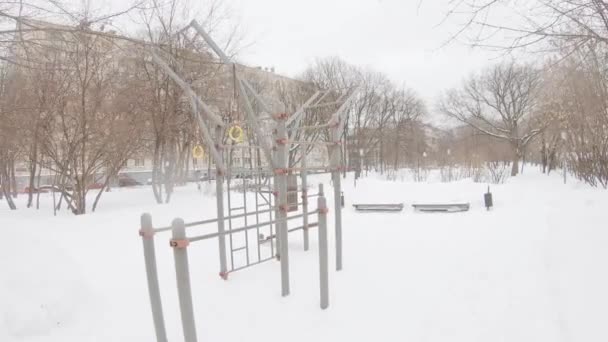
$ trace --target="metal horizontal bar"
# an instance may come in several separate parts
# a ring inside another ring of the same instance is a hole
[[[276,238],[276,234],[274,234],[264,238],[263,240],[258,240],[261,242],[265,242],[270,240],[271,239]],[[289,233],[296,231],[304,229],[304,226],[300,226],[288,230]],[[306,226],[309,228],[313,228],[318,227],[318,222],[312,222],[314,223],[310,223]]]
[[[317,172],[311,172],[307,174],[309,175],[316,175],[329,173],[332,172],[328,169],[325,170],[324,170]]]
[[[334,102],[330,102],[319,104],[314,105],[306,107],[306,109],[310,109],[321,108],[331,106],[339,105],[343,102],[341,101],[332,101]]]
[[[334,146],[332,145],[337,145],[340,144],[335,142],[317,141],[289,141],[288,143],[294,145],[292,144],[307,145],[327,145]]]
[[[260,149],[263,147],[256,145],[221,145],[222,148],[227,149],[250,149],[248,148],[255,149]]]
[[[216,218],[212,219],[210,219],[201,221],[197,221],[185,224],[185,227],[191,227],[199,225],[209,224],[210,223],[214,223],[218,221],[218,219]]]
[[[313,126],[302,126],[295,129],[296,130],[311,130],[318,129],[329,128],[330,126],[330,125],[326,123],[326,124],[317,125]]]
[[[258,121],[276,121],[276,119],[274,117],[270,116],[265,116],[267,117],[262,117],[258,118]]]
[[[168,231],[172,230],[172,227],[170,226],[168,227],[163,227],[154,229],[154,232],[157,233],[161,232]]]
[[[244,246],[239,248],[233,249],[232,248],[232,252],[235,252],[247,249],[247,246]]]
[[[224,220],[228,219],[232,219],[241,218],[246,216],[250,216],[258,214],[263,214],[278,209],[278,207],[273,207],[273,208],[255,211],[234,215],[229,215],[224,217]],[[213,223],[217,222],[219,220],[216,218],[211,219],[186,223],[184,227],[191,227]],[[157,233],[173,230],[171,226],[166,227],[156,228],[155,227],[154,232]],[[270,205],[268,203],[258,204],[258,208]],[[318,193],[313,195],[309,195],[306,197],[311,197],[318,196]],[[242,208],[243,207],[238,207],[234,210]],[[300,205],[303,203],[298,203],[296,204]]]
[[[275,260],[275,258],[276,257],[273,256],[260,260],[259,261],[247,264],[247,265],[232,269],[228,273],[234,272],[248,268],[271,260]]]
[[[284,170],[287,171],[328,171],[331,169],[327,167],[309,167],[301,168],[295,167],[297,168],[289,168]]]
[[[284,221],[288,221],[294,219],[301,218],[305,216],[305,214],[299,214],[297,215],[290,216],[283,219],[277,219],[270,221],[260,223],[253,225],[246,226],[235,229],[229,230],[222,233],[217,232],[189,238],[186,239],[190,242],[193,242],[213,238],[218,237],[222,235],[227,235],[261,227],[268,225],[273,224]],[[318,209],[307,214],[308,215],[316,214],[318,211]]]
[[[259,211],[256,211],[245,213],[234,215],[229,215],[224,217],[224,220],[229,219],[234,219],[243,217],[247,216],[251,216],[257,214],[261,214],[269,212],[277,209],[276,206],[275,208],[267,209]],[[212,223],[214,223],[218,221],[217,217],[216,219],[212,219],[206,220],[193,222],[185,224],[186,227],[190,227]],[[159,231],[171,230],[172,228],[173,227],[169,227],[165,228],[162,228],[165,230],[161,230]]]

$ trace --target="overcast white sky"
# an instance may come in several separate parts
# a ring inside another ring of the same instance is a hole
[[[231,9],[235,18],[246,31],[247,40],[254,43],[238,55],[240,61],[253,66],[275,67],[276,72],[289,76],[297,76],[317,57],[338,56],[353,64],[369,67],[385,73],[398,84],[404,84],[418,92],[427,102],[429,109],[433,111],[436,98],[445,89],[456,86],[471,72],[496,62],[496,55],[479,49],[474,50],[462,43],[454,42],[442,48],[443,43],[460,28],[459,18],[453,18],[438,26],[450,8],[448,0],[224,0]],[[116,10],[125,6],[125,0],[87,0],[106,10]],[[187,20],[193,19],[201,10],[205,0],[190,0],[193,10],[185,15]],[[77,3],[84,0],[71,0]]]
[[[298,74],[317,57],[339,56],[351,63],[369,67],[386,73],[393,81],[413,88],[432,105],[434,98],[444,89],[458,85],[467,74],[496,61],[493,54],[479,50],[473,50],[463,44],[454,43],[442,48],[442,44],[459,28],[456,17],[437,28],[449,8],[447,0],[415,0],[228,0],[255,44],[241,54],[241,59],[248,64],[276,67],[277,72],[291,76]]]

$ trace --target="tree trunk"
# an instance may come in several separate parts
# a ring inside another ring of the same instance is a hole
[[[0,165],[0,190],[3,196],[6,200],[10,210],[16,210],[17,208],[10,193],[10,180],[9,173],[7,169],[6,165]]]
[[[40,186],[41,180],[41,175],[42,167],[38,167],[38,171],[36,181],[37,181],[36,186],[39,190]],[[37,192],[36,201],[36,209],[39,210],[40,206],[40,191]]]
[[[86,194],[85,185],[83,180],[77,180],[75,186],[74,193],[73,191],[74,197],[74,204],[73,213],[76,215],[80,215],[85,214],[86,210],[86,200],[85,198]]]
[[[162,197],[162,190],[161,183],[159,178],[162,173],[162,160],[160,150],[160,143],[156,143],[154,150],[154,156],[152,168],[152,187],[154,196],[157,204],[163,204]]]
[[[165,177],[164,181],[165,187],[165,203],[169,203],[174,189],[175,181],[175,172],[177,160],[177,155],[176,155],[178,147],[175,142],[174,144],[169,144],[169,155],[167,159],[166,158],[167,163],[167,167],[165,167]]]
[[[111,176],[107,174],[106,179],[102,187],[97,194],[92,207],[92,212],[95,212],[96,209],[102,194],[108,189],[111,178]]]
[[[519,172],[519,162],[521,155],[521,149],[519,145],[520,144],[514,143],[516,144],[512,144],[512,151],[513,155],[512,164],[511,176],[517,176]]]
[[[10,178],[13,198],[17,198],[18,196],[17,183],[16,179],[15,162],[15,158],[13,157],[9,164],[10,166],[9,173],[10,171]]]
[[[543,174],[547,172],[548,159],[547,156],[547,149],[546,144],[544,131],[541,136],[541,154],[542,168],[542,172]]]

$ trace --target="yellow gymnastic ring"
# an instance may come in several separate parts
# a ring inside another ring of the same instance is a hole
[[[238,125],[234,125],[229,129],[228,134],[229,138],[234,142],[238,143],[242,143],[244,140],[244,133],[243,129],[239,126]]]
[[[192,153],[193,157],[197,159],[203,159],[204,155],[205,155],[203,147],[199,145],[197,145],[193,148]]]

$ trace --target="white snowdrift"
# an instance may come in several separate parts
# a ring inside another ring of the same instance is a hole
[[[218,278],[217,241],[202,242],[189,248],[193,291],[199,341],[482,341],[608,341],[608,264],[607,192],[578,184],[563,185],[559,176],[547,177],[528,169],[525,174],[492,189],[496,206],[492,212],[484,211],[482,199],[487,186],[466,180],[447,184],[437,183],[387,182],[375,176],[360,180],[355,189],[351,178],[344,180],[346,205],[344,212],[345,271],[330,274],[330,308],[322,312],[318,307],[318,262],[316,239],[311,240],[311,251],[303,252],[301,234],[290,234],[292,295],[281,298],[278,262],[269,262],[235,274],[226,282]],[[103,197],[100,212],[76,218],[64,212],[53,218],[49,198],[43,197],[41,211],[25,209],[11,212],[0,206],[0,341],[48,341],[52,342],[111,341],[155,341],[148,298],[140,239],[137,234],[140,213],[151,212],[155,225],[167,225],[175,216],[190,220],[215,217],[215,204],[210,190],[199,193],[194,185],[179,189],[170,205],[154,205],[149,188],[115,190]],[[182,341],[171,250],[167,245],[168,235],[158,235],[157,249],[164,308],[170,341]],[[446,214],[419,214],[409,209],[412,202],[471,202],[472,208],[468,213]],[[407,208],[400,214],[357,214],[349,205],[358,202],[404,202]],[[191,235],[214,230],[212,226],[191,230]]]

